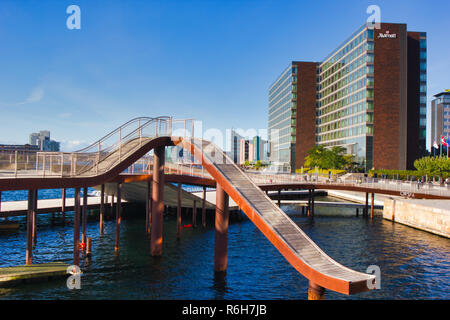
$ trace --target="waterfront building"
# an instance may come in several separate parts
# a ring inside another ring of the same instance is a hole
[[[267,141],[262,139],[260,136],[257,136],[253,137],[252,142],[253,147],[252,149],[252,153],[249,157],[253,162],[260,161],[264,161],[266,160],[266,156],[265,152],[267,152]]]
[[[239,160],[239,164],[243,164],[247,161],[251,161],[250,155],[253,153],[253,145],[250,140],[246,139],[241,139],[240,142],[240,152],[239,156],[240,156]]]
[[[56,152],[60,150],[60,142],[55,141],[50,139],[50,131],[46,130],[43,130],[38,133],[31,133],[29,137],[29,141],[30,145],[37,146],[39,147],[39,150],[44,151],[51,151]]]
[[[440,144],[441,136],[445,137],[450,136],[450,90],[446,90],[433,96],[435,97],[431,102],[431,127],[430,144],[432,147],[435,143]]]
[[[314,145],[323,145],[327,147],[340,146],[344,147],[348,154],[353,154],[358,164],[367,171],[372,168],[383,169],[402,169],[413,168],[413,161],[425,153],[426,123],[426,32],[408,32],[406,24],[381,23],[379,29],[372,29],[365,24],[355,32],[320,62],[291,62],[289,66],[269,89],[269,137],[272,162],[288,163],[293,171],[302,167],[307,153]],[[273,130],[278,130],[275,135]]]
[[[239,164],[240,162],[240,142],[243,138],[242,136],[237,133],[234,129],[232,129],[228,132],[230,132],[230,139],[227,141],[230,141],[230,150],[229,155],[231,159],[232,159],[234,163]]]

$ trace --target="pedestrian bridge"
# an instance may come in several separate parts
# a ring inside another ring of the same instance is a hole
[[[263,234],[295,269],[310,281],[309,298],[324,298],[324,288],[345,294],[352,294],[371,290],[376,276],[352,270],[336,262],[315,244],[267,195],[255,182],[252,178],[239,167],[219,148],[212,142],[193,137],[193,120],[183,120],[179,121],[166,117],[158,118],[141,118],[133,119],[83,150],[71,153],[38,153],[33,156],[15,153],[13,156],[4,154],[0,155],[0,190],[29,189],[29,221],[36,210],[36,190],[47,188],[75,188],[74,263],[79,264],[79,248],[80,188],[102,185],[114,180],[124,172],[129,175],[142,175],[139,170],[151,171],[152,186],[151,235],[151,255],[162,255],[162,215],[164,208],[164,172],[170,171],[182,174],[185,167],[170,162],[172,158],[167,153],[167,146],[173,150],[185,150],[182,158],[196,159],[199,166],[190,166],[191,176],[195,168],[203,179],[214,180],[217,189],[216,210],[216,218],[215,271],[225,271],[227,266],[228,196],[232,199]],[[119,182],[117,192],[118,201],[117,222],[117,231],[120,227],[120,198],[121,182]],[[27,246],[27,263],[31,263],[31,247]],[[119,248],[120,232],[116,232],[116,250]],[[29,222],[28,229],[32,228]]]

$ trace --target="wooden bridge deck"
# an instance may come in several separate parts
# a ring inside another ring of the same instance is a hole
[[[228,159],[224,155],[221,150],[208,142],[196,139],[193,146],[203,158],[203,164],[218,183],[220,183],[229,195],[289,262],[301,273],[318,285],[341,293],[350,294],[369,290],[367,285],[368,281],[373,281],[374,276],[352,270],[337,263],[327,255],[262,191],[244,172]]]

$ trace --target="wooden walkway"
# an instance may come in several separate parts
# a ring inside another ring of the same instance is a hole
[[[53,262],[51,263],[37,264],[17,266],[13,267],[6,267],[0,268],[0,286],[4,286],[19,282],[33,281],[42,280],[46,280],[50,278],[62,277],[67,275],[67,269],[70,265],[60,262]]]
[[[236,202],[249,218],[263,233],[289,262],[301,273],[316,284],[322,287],[346,294],[360,292],[369,290],[367,283],[374,280],[374,276],[349,269],[337,263],[327,255],[265,194],[245,173],[223,154],[221,150],[209,142],[195,139],[194,146],[202,156],[204,165],[217,182],[221,184],[230,197]]]

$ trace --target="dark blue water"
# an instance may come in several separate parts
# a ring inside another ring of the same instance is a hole
[[[121,246],[119,255],[114,255],[114,221],[105,221],[105,235],[99,236],[98,222],[93,219],[88,224],[88,236],[93,237],[93,256],[90,261],[82,260],[81,267],[83,271],[81,290],[67,290],[64,280],[24,285],[14,288],[0,289],[0,299],[307,299],[308,281],[293,268],[249,220],[229,224],[228,272],[225,277],[215,277],[213,270],[214,246],[214,229],[211,219],[206,229],[194,228],[183,229],[181,242],[176,240],[174,217],[166,217],[164,223],[163,257],[157,258],[150,257],[150,242],[144,230],[144,211],[123,217],[121,229]],[[349,296],[327,291],[327,299],[450,299],[450,240],[398,224],[394,224],[377,217],[373,221],[353,216],[354,209],[336,209],[317,206],[314,220],[301,216],[298,206],[292,205],[282,207],[305,232],[326,252],[337,261],[353,269],[364,272],[369,265],[378,265],[381,269],[381,289],[374,291]],[[39,214],[38,239],[34,254],[34,263],[57,261],[72,262],[73,237],[73,226],[51,226],[49,217]],[[23,218],[18,218],[22,225],[18,232],[0,235],[0,266],[12,266],[25,263],[25,227]],[[3,201],[7,201],[8,193],[3,193]],[[186,219],[183,224],[192,223]]]

